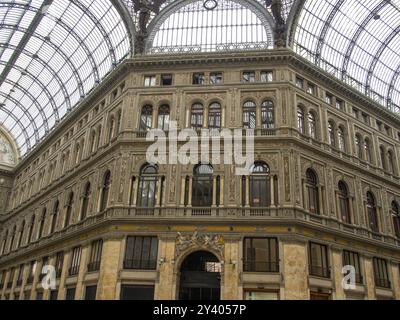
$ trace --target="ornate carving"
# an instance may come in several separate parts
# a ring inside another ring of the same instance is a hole
[[[11,145],[7,139],[0,133],[0,163],[6,164],[9,165],[15,165],[16,163],[16,156],[14,151]]]
[[[284,170],[285,188],[285,197],[286,202],[290,202],[291,200],[290,180],[289,163],[289,158],[290,157],[286,156],[284,158]]]
[[[224,240],[221,235],[217,235],[201,234],[196,231],[192,235],[188,234],[181,234],[179,231],[176,240],[176,248],[175,253],[177,257],[184,251],[190,248],[195,247],[207,249],[208,248],[218,252],[222,258],[223,254],[224,248]]]

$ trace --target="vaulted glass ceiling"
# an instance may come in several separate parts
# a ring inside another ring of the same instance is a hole
[[[378,102],[394,112],[400,113],[400,0],[307,0],[301,11],[295,36],[294,47],[296,52],[303,56]]]
[[[0,122],[15,138],[22,155],[33,147],[108,73],[131,51],[129,34],[119,13],[109,0],[23,0],[7,1],[1,0],[0,5]]]

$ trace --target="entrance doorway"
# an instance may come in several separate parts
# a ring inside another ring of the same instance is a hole
[[[183,262],[181,268],[179,300],[220,300],[221,288],[220,282],[221,278],[221,264],[216,256],[209,252],[205,251],[198,251],[189,255]]]

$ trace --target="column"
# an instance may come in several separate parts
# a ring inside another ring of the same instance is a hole
[[[354,198],[355,197],[351,196],[349,198],[349,211],[352,223],[352,224],[356,224],[358,223],[358,219],[354,213]]]
[[[242,290],[239,290],[239,278],[240,280],[239,272],[239,268],[241,259],[240,254],[240,237],[229,237],[225,236],[224,239],[224,264],[222,265],[223,271],[221,282],[221,300],[242,300]]]
[[[250,198],[249,181],[249,176],[244,177],[246,178],[246,190],[245,194],[246,198],[245,200],[246,200],[245,206],[248,207],[250,207]]]
[[[164,235],[160,237],[159,244],[159,250],[158,261],[160,261],[158,273],[159,273],[158,279],[155,285],[155,300],[172,300],[176,299],[177,285],[178,276],[175,270],[175,247],[176,235]]]
[[[68,272],[71,254],[71,251],[67,252],[66,252],[64,256],[62,269],[60,282],[58,290],[58,295],[57,300],[65,300],[65,287],[66,279],[68,276]]]
[[[391,270],[392,275],[391,280],[395,298],[396,300],[400,300],[400,285],[399,270],[399,266],[395,261],[391,261],[389,264],[389,273]]]
[[[331,262],[332,269],[332,273],[335,291],[334,289],[334,299],[337,300],[343,300],[346,298],[344,290],[342,283],[343,275],[341,271],[342,271],[342,254],[341,249],[334,246],[331,246],[332,258],[332,264]]]
[[[325,214],[323,196],[323,190],[322,186],[319,185],[318,188],[318,202],[320,214],[323,215]]]
[[[137,177],[135,180],[134,185],[134,189],[133,202],[133,206],[136,207],[137,203],[138,188],[139,184],[140,177]]]
[[[303,196],[304,203],[303,204],[304,209],[308,211],[309,209],[309,198],[308,191],[306,185],[302,179]]]
[[[97,294],[97,300],[115,300],[117,297],[117,286],[119,274],[120,267],[119,265],[121,249],[123,244],[123,239],[120,237],[105,239],[103,245],[102,260],[100,269],[98,285]]]
[[[75,299],[78,300],[83,300],[84,298],[84,281],[85,275],[87,268],[87,262],[89,251],[89,244],[85,244],[82,248],[80,260],[79,270],[77,282],[76,286]]]
[[[367,291],[367,299],[370,300],[375,300],[376,298],[375,290],[374,275],[372,257],[368,255],[364,255],[363,259],[364,265],[365,282]]]
[[[271,198],[271,205],[275,207],[276,206],[275,199],[274,181],[274,176],[271,175],[270,178],[270,188],[271,192],[270,190]]]
[[[188,202],[188,206],[191,207],[192,205],[192,199],[191,194],[192,196],[193,181],[193,177],[190,177],[189,180],[189,187]]]
[[[225,112],[225,107],[222,107],[221,110],[221,128],[225,128],[226,127],[225,122],[225,114],[226,110]]]
[[[157,201],[155,206],[158,208],[161,206],[161,190],[162,182],[162,178],[160,175],[158,178],[157,176],[157,180],[156,197],[157,197],[156,199]]]
[[[217,189],[216,176],[213,176],[212,179],[213,192],[212,197],[212,207],[214,207],[215,209],[216,205],[217,193]]]
[[[181,189],[180,202],[180,206],[183,207],[184,207],[185,203],[184,204],[185,196],[185,185],[186,179],[187,178],[183,177],[181,179]]]
[[[153,129],[158,127],[158,123],[157,125],[158,119],[158,108],[154,107],[153,110],[152,126]]]
[[[224,207],[224,177],[222,176],[220,176],[220,207]]]
[[[285,300],[308,300],[309,298],[307,263],[308,259],[307,252],[307,242],[293,237],[287,237],[286,239],[282,239],[281,245],[282,253],[281,259],[282,263],[282,273],[284,276],[284,286],[282,296]]]

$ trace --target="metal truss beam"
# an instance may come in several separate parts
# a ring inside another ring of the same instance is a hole
[[[18,59],[23,49],[29,41],[32,35],[26,33],[22,38],[19,43],[16,49],[13,53],[9,60],[7,65],[0,75],[0,88],[4,81],[7,77],[12,67]],[[28,29],[34,32],[42,20],[47,7],[52,4],[53,0],[44,0],[38,11],[32,20],[30,24]]]
[[[304,6],[306,2],[306,0],[296,0],[292,6],[287,21],[287,41],[288,47],[289,47],[293,48],[296,29],[297,29],[298,21],[299,18]]]
[[[51,39],[49,40],[42,36],[37,33],[33,33],[29,30],[15,25],[12,25],[0,24],[0,30],[3,29],[9,29],[18,31],[24,33],[30,33],[31,37],[40,39],[43,43],[47,44],[53,48],[57,53],[61,55],[66,62],[67,64],[70,68],[75,77],[78,84],[78,87],[80,94],[81,97],[84,97],[85,93],[83,87],[82,80],[78,71],[72,61],[62,49],[62,47],[59,47],[52,42]]]
[[[363,31],[365,31],[366,26],[370,23],[379,12],[381,10],[387,5],[389,4],[389,1],[383,0],[375,7],[372,10],[366,18],[364,19],[355,33],[351,41],[350,42],[345,54],[341,72],[342,72],[342,76],[341,77],[344,82],[346,79],[348,65],[353,51]]]
[[[54,114],[56,121],[60,121],[59,120],[58,110],[55,104],[52,96],[47,88],[42,82],[37,79],[37,77],[28,71],[16,65],[12,66],[21,73],[25,73],[31,80],[40,86],[43,91],[46,95],[50,104],[51,104]],[[0,65],[2,65],[6,66],[8,64],[0,60]]]
[[[372,77],[376,66],[384,51],[388,46],[393,39],[399,34],[400,30],[400,25],[390,33],[382,43],[374,57],[371,63],[368,73],[366,83],[366,94],[367,94],[369,90]]]
[[[321,59],[322,49],[325,43],[325,38],[328,31],[331,25],[331,23],[345,1],[343,0],[339,0],[332,9],[329,15],[326,20],[319,37],[319,42],[318,42],[315,54],[315,63],[318,67],[320,65]]]
[[[134,24],[133,19],[124,3],[123,4],[121,0],[110,0],[112,4],[116,9],[123,19],[124,24],[129,34],[131,56],[134,52],[134,46],[136,33],[136,29]]]
[[[42,60],[39,56],[35,56],[35,54],[29,51],[25,48],[22,49],[22,50],[10,44],[1,44],[0,42],[0,47],[4,47],[9,48],[13,50],[20,50],[20,53],[24,53],[32,59],[38,62],[46,69],[50,72],[59,85],[62,92],[64,96],[68,111],[69,110],[71,110],[71,104],[68,92],[62,80],[58,75],[56,71],[47,64],[46,61]]]
[[[47,118],[43,110],[43,109],[35,97],[27,90],[23,87],[17,82],[14,82],[8,79],[6,79],[5,82],[6,83],[11,85],[12,86],[17,88],[31,100],[38,110],[43,120],[44,125],[46,133],[49,129]]]
[[[400,76],[400,63],[394,73],[389,85],[387,96],[387,103],[388,107],[390,107],[392,103],[392,99],[395,85],[397,81]]]

